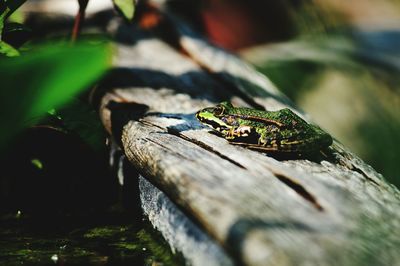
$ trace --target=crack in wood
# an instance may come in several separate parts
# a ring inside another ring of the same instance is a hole
[[[290,178],[278,173],[274,173],[275,177],[276,177],[283,183],[296,192],[296,193],[309,202],[319,211],[324,211],[324,208],[320,205],[315,196],[314,196],[309,192],[300,184],[294,181]],[[246,167],[237,162],[225,155],[217,151],[210,146],[202,142],[192,138],[186,137],[188,136],[183,135],[178,131],[173,128],[167,127],[167,133],[178,137],[182,139],[198,146],[208,151],[213,153],[218,156],[222,159],[226,160],[235,165],[243,169],[247,169]],[[149,139],[146,139],[166,149],[172,150],[166,147],[161,144],[155,142]],[[152,125],[161,128],[163,128],[152,123],[147,121],[146,121],[146,124]]]
[[[290,178],[281,174],[275,173],[273,174],[283,183],[289,187],[293,190],[299,195],[303,198],[311,203],[316,209],[320,211],[324,211],[324,208],[320,205],[315,196],[314,196],[309,192],[300,184],[294,181]]]
[[[181,134],[176,130],[172,128],[168,127],[167,129],[167,133],[180,138],[191,143],[196,145],[208,151],[213,153],[219,157],[230,162],[231,163],[243,169],[247,168],[225,155],[215,150],[210,146],[205,144],[205,143],[199,141],[188,137]],[[142,121],[142,123],[145,124],[157,127],[158,128],[165,130],[166,129],[162,127],[148,121]],[[150,139],[146,138],[146,140],[156,144],[168,150],[173,151],[167,147],[166,147],[161,144],[154,141]],[[183,158],[185,156],[179,155]],[[172,151],[175,153],[177,152]]]
[[[345,152],[340,150],[336,150],[335,148],[335,150],[339,155],[343,157],[343,159],[339,159],[338,162],[339,164],[352,171],[354,171],[360,174],[367,180],[371,182],[375,185],[380,186],[379,183],[372,178],[368,176],[368,174],[364,172],[361,168],[357,167],[348,157],[349,155]]]
[[[226,160],[235,165],[243,169],[246,169],[247,171],[247,168],[234,160],[223,154],[217,151],[210,146],[202,142],[192,138],[190,138],[181,134],[177,131],[172,128],[169,128],[167,129],[169,134],[179,137],[184,140],[196,145],[216,155],[222,159]]]
[[[275,173],[272,171],[275,177],[277,177],[282,183],[286,185],[307,201],[311,203],[318,211],[324,211],[324,209],[313,195],[305,189],[302,185],[288,177],[278,173]],[[177,130],[171,127],[167,127],[167,133],[178,137],[182,139],[198,146],[216,155],[222,159],[226,160],[235,165],[243,169],[247,169],[247,168],[234,160],[223,154],[217,151],[210,146],[202,142],[192,138],[186,137],[188,136],[183,135]],[[150,141],[170,151],[175,152],[159,143],[152,140],[146,138],[146,140]],[[154,124],[148,121],[140,121],[143,123],[154,126],[161,129],[165,130],[164,128]],[[366,178],[371,179],[364,174],[361,170],[353,166],[356,172],[358,169]],[[376,183],[373,179],[372,182]],[[180,156],[188,159],[181,155]]]
[[[178,153],[175,151],[164,145],[149,138],[144,138],[144,140],[145,140],[152,143],[165,149],[166,150],[167,150],[171,153],[177,155],[177,156],[185,159],[186,160],[193,161],[193,160],[189,158],[182,155],[183,154]]]
[[[366,179],[376,185],[379,186],[379,185],[375,180],[370,177],[361,169],[357,167],[353,164],[351,164],[352,169],[349,169],[356,172],[362,175]]]
[[[156,124],[150,122],[145,120],[140,120],[139,122],[147,126],[153,126],[158,128],[164,131],[165,133],[165,128]]]

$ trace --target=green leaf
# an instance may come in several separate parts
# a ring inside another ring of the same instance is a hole
[[[98,113],[88,104],[78,99],[74,99],[61,108],[55,110],[53,109],[51,115],[61,120],[65,129],[79,136],[81,139],[83,141],[95,151],[101,151],[104,147],[106,136],[104,128],[100,120]]]
[[[37,118],[51,109],[66,103],[75,95],[82,91],[102,75],[110,65],[111,57],[111,49],[105,45],[99,45],[95,46],[86,44],[81,44],[74,46],[46,46],[19,57],[11,58],[5,58],[0,61],[0,78],[1,82],[0,93],[0,141],[0,147],[19,129],[24,125],[29,125]]]
[[[4,42],[5,41],[0,41],[0,54],[4,55],[8,57],[12,57],[19,56],[19,54],[18,50],[17,50],[10,45]]]
[[[34,167],[41,170],[43,169],[43,164],[41,160],[36,158],[31,160],[32,165],[36,166]]]
[[[7,22],[12,23],[21,23],[21,24],[25,22],[25,19],[26,13],[20,10],[22,9],[17,9],[7,18]]]
[[[0,0],[0,39],[1,41],[1,36],[4,25],[5,20],[19,7],[27,0]]]
[[[5,15],[4,16],[4,20],[5,19],[8,17],[25,2],[27,1],[25,0],[0,0],[0,8],[1,16]]]
[[[114,5],[118,12],[119,12],[129,21],[131,21],[133,19],[135,10],[135,0],[113,0]]]
[[[4,0],[0,0],[0,40],[1,40],[2,33],[4,25],[4,22],[6,18],[7,13],[9,12],[9,8],[4,4],[1,1],[3,1]]]

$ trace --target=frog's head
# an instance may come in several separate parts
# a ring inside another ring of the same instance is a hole
[[[196,113],[196,118],[202,123],[220,132],[227,130],[232,127],[231,126],[224,122],[223,119],[229,112],[230,108],[234,108],[233,107],[230,102],[223,102],[214,107],[208,107],[201,110]]]

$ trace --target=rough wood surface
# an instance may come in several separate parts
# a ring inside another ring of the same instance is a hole
[[[171,246],[174,251],[178,250],[183,254],[188,265],[197,265],[220,266],[218,265],[230,266],[235,265],[233,261],[219,245],[181,211],[176,206],[163,192],[158,189],[143,177],[139,176],[139,185],[142,209],[156,229],[160,231]]]
[[[268,109],[278,109],[290,105],[289,101],[265,78],[237,58],[208,44],[199,37],[195,36],[182,22],[171,16],[165,16],[163,26],[173,31],[175,40],[173,46],[155,32],[142,31],[135,26],[128,28],[120,23],[115,31],[115,21],[110,23],[109,29],[124,41],[116,44],[115,70],[106,83],[107,93],[102,97],[101,114],[105,126],[116,138],[120,138],[126,155],[142,175],[164,192],[174,202],[201,228],[226,250],[237,262],[247,265],[400,265],[400,192],[371,168],[336,141],[328,152],[326,157],[313,160],[274,158],[267,154],[228,144],[225,140],[211,133],[196,121],[194,113],[201,108],[229,98],[235,105],[250,106]],[[135,115],[137,104],[149,105],[149,111],[142,117]]]

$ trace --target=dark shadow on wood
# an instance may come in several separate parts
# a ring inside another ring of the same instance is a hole
[[[149,107],[147,105],[136,103],[131,102],[123,103],[112,101],[107,104],[107,108],[111,111],[111,122],[112,120],[111,128],[113,137],[120,147],[124,147],[121,143],[121,138],[123,126],[125,126],[129,121],[133,120],[137,120],[145,115]]]
[[[122,133],[123,126],[125,126],[129,121],[133,120],[137,121],[141,118],[147,116],[152,116],[180,120],[182,123],[167,127],[167,133],[181,137],[198,145],[200,142],[193,139],[187,139],[182,133],[189,130],[200,130],[208,127],[201,124],[195,117],[195,113],[184,114],[186,113],[170,113],[152,112],[146,113],[148,109],[147,105],[140,104],[131,102],[132,103],[126,103],[110,102],[107,107],[111,112],[111,120],[113,121],[112,128],[113,135],[118,141]],[[292,160],[309,160],[316,163],[321,163],[324,159],[332,163],[336,163],[337,159],[332,155],[332,151],[328,149],[322,152],[308,153],[299,154],[299,153],[264,151],[250,148],[249,149],[262,153],[279,161]],[[221,137],[220,133],[210,130],[208,133]],[[232,145],[234,143],[226,141]],[[211,150],[211,147],[206,149]],[[205,144],[202,145],[204,149]]]
[[[211,79],[207,73],[198,71],[194,71],[175,76],[164,72],[155,70],[138,68],[121,68],[113,68],[103,80],[100,87],[97,92],[101,94],[100,96],[111,89],[117,88],[122,89],[126,88],[130,89],[135,88],[148,88],[157,90],[162,89],[171,89],[179,93],[184,93],[189,95],[194,99],[206,99],[212,101],[218,101],[229,100],[234,94],[227,90],[221,85]]]
[[[182,121],[182,123],[172,126],[167,127],[167,132],[174,132],[174,134],[180,134],[185,131],[192,130],[199,130],[203,129],[207,127],[200,123],[196,118],[194,113],[185,114],[181,113],[162,113],[152,112],[147,114],[147,116],[154,116],[172,119],[177,119]]]
[[[251,106],[258,109],[265,110],[264,107],[254,102],[250,96],[261,96],[265,98],[271,97],[279,101],[283,100],[278,97],[267,92],[259,86],[241,78],[234,77],[227,73],[215,73],[211,74],[206,72],[198,71],[190,71],[180,75],[175,76],[161,71],[139,68],[129,68],[119,67],[111,70],[103,80],[100,85],[96,90],[96,99],[98,99],[108,91],[117,88],[119,89],[148,88],[157,90],[162,89],[171,89],[178,93],[183,93],[188,95],[194,99],[203,99],[215,102],[225,101],[230,99],[235,96],[242,98]],[[247,96],[236,87],[233,81],[235,79],[249,88],[249,96]],[[232,80],[232,82],[225,81]]]

